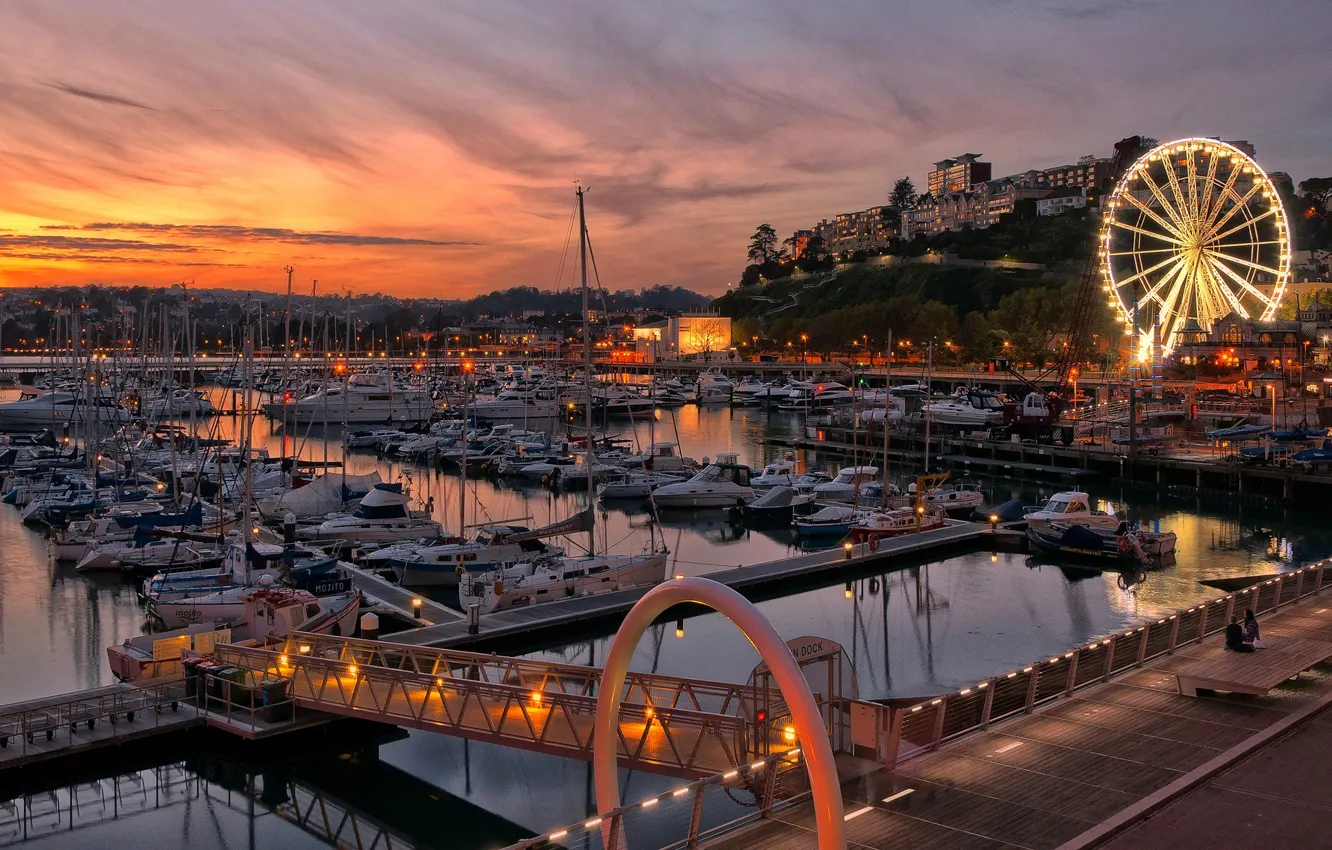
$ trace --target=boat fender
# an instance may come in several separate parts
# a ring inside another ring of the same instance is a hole
[[[877,552],[879,547],[879,535],[875,534],[871,534],[869,537],[869,550],[872,552]]]
[[[461,577],[464,573],[464,567],[460,564],[455,568],[455,572],[458,577]]]
[[[494,592],[496,596],[502,595],[504,591],[504,584],[502,579],[500,580],[496,580],[493,585]]]

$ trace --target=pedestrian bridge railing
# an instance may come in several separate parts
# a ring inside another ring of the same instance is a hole
[[[431,670],[370,664],[371,650],[368,646],[346,647],[347,656],[326,657],[315,652],[316,643],[296,643],[294,653],[225,645],[214,648],[214,660],[248,670],[257,683],[285,680],[288,694],[299,707],[590,760],[597,697],[555,688],[533,688],[539,678],[493,681],[480,678],[482,665],[454,669],[443,663]],[[742,715],[640,703],[622,703],[618,733],[620,763],[634,768],[688,777],[706,776],[746,762],[757,743],[754,726]],[[553,670],[545,682],[559,681]],[[422,651],[411,648],[419,660]],[[470,671],[476,678],[458,674]]]

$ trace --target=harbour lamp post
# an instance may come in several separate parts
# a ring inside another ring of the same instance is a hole
[[[807,352],[807,345],[808,337],[807,333],[801,333],[800,337],[802,344],[802,364],[806,364]]]

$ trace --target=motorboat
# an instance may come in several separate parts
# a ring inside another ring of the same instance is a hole
[[[687,481],[663,485],[653,492],[653,501],[658,508],[728,507],[753,501],[754,492],[750,486],[750,467],[737,464],[738,454],[724,453],[717,456],[717,461],[707,466]]]
[[[471,401],[468,407],[469,414],[480,422],[518,422],[532,420],[551,420],[559,415],[559,404],[554,392],[549,390],[508,388],[500,391],[494,398]]]
[[[769,488],[754,500],[742,508],[742,515],[746,522],[759,525],[789,526],[798,515],[814,512],[815,502],[813,495],[801,493],[791,487],[783,485],[776,485]]]
[[[392,437],[404,436],[403,432],[396,429],[362,429],[348,432],[344,437],[344,445],[348,448],[377,448]]]
[[[851,390],[842,384],[832,381],[824,382],[793,382],[793,387],[787,398],[778,405],[778,410],[805,411],[817,409],[824,409],[851,404],[856,400]]]
[[[652,414],[656,406],[654,400],[635,392],[626,391],[617,387],[603,387],[592,390],[592,401],[594,414],[599,414],[604,417],[621,417],[648,416]],[[578,410],[583,405],[577,405]]]
[[[413,587],[434,586],[457,586],[463,573],[487,573],[547,554],[562,554],[563,550],[549,545],[539,538],[532,536],[531,530],[524,526],[508,525],[493,525],[480,528],[472,541],[421,547],[399,558],[377,559],[382,565],[390,567],[401,585]]]
[[[711,371],[705,371],[698,376],[695,388],[695,401],[699,404],[719,404],[731,402],[732,397],[733,385],[729,378],[719,372]]]
[[[928,530],[945,526],[946,522],[942,511],[926,509],[919,511],[912,507],[901,507],[882,511],[869,512],[861,515],[850,529],[851,538],[854,542],[874,544],[880,539]]]
[[[1065,557],[1118,561],[1144,564],[1174,555],[1176,540],[1175,532],[1153,532],[1130,528],[1127,522],[1121,522],[1114,528],[1095,528],[1075,523],[1056,522],[1038,528],[1029,526],[1027,530],[1028,539],[1037,549]]]
[[[1090,498],[1087,493],[1079,491],[1066,491],[1053,494],[1044,505],[1027,513],[1025,517],[1029,529],[1048,532],[1051,523],[1082,525],[1094,529],[1112,530],[1117,528],[1122,520],[1114,512],[1113,506],[1107,503],[1104,511],[1094,510]]]
[[[865,484],[876,481],[880,470],[874,466],[861,465],[842,468],[833,480],[813,486],[812,492],[818,499],[848,501],[854,499],[859,488]]]
[[[630,456],[624,460],[623,465],[627,467],[641,466],[644,470],[656,472],[676,472],[685,470],[695,461],[682,457],[677,451],[678,445],[673,442],[662,441],[653,443],[646,454]]]
[[[417,424],[430,421],[435,411],[434,402],[425,386],[416,385],[397,386],[390,374],[355,373],[349,376],[344,382],[325,387],[298,399],[286,398],[264,404],[264,410],[270,418],[301,423],[317,423],[321,422],[359,424]]]
[[[751,479],[751,487],[756,490],[765,490],[772,487],[781,486],[792,487],[797,476],[795,470],[796,464],[793,459],[787,458],[766,465],[760,474]]]
[[[924,500],[927,507],[940,509],[950,515],[968,516],[984,504],[985,496],[978,485],[967,483],[946,483],[925,491]],[[916,492],[916,484],[912,483],[908,488],[908,493],[914,496]]]
[[[798,516],[792,521],[798,535],[802,537],[829,538],[841,538],[849,533],[858,516],[858,511],[851,506],[838,504],[825,504],[814,512],[804,516]]]
[[[188,416],[192,413],[198,416],[212,415],[215,411],[213,404],[202,392],[179,388],[157,398],[148,400],[144,406],[144,412],[150,417],[156,418]]]
[[[180,670],[181,650],[196,647],[203,650],[195,635],[209,634],[208,647],[214,643],[253,641],[263,644],[283,638],[294,632],[321,634],[350,635],[355,631],[361,603],[360,590],[351,590],[335,595],[319,597],[305,590],[286,588],[254,588],[241,595],[239,614],[209,621],[198,621],[176,630],[136,636],[107,648],[108,660],[112,673],[118,680],[128,681],[172,675]]]
[[[1004,412],[1004,401],[998,394],[976,390],[967,390],[945,400],[925,404],[923,409],[932,421],[937,424],[967,428],[984,428],[1002,424]]]
[[[633,499],[647,498],[654,489],[669,483],[677,483],[683,480],[680,475],[653,473],[629,473],[620,479],[599,484],[597,488],[597,497],[602,500]]]
[[[404,541],[439,535],[442,531],[440,524],[430,518],[424,513],[410,510],[407,495],[400,484],[379,483],[363,498],[354,512],[348,515],[334,516],[313,527],[302,529],[297,533],[304,539],[327,541],[341,540],[353,545],[391,541]]]
[[[530,572],[507,579],[501,578],[485,581],[479,575],[467,589],[474,594],[479,591],[480,612],[487,613],[504,609],[657,584],[665,579],[667,568],[667,552],[655,552],[635,555],[604,554],[578,557],[545,557],[532,562]],[[478,597],[464,594],[460,586],[460,599],[465,604]]]
[[[43,394],[23,393],[18,400],[0,404],[0,429],[30,429],[70,423],[82,423],[90,420],[105,424],[127,423],[134,415],[112,398],[99,394],[89,395],[66,391],[53,391]]]

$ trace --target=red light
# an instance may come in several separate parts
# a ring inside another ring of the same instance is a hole
[[[761,709],[756,712],[756,720],[759,724],[766,722],[767,718],[767,711]]]

